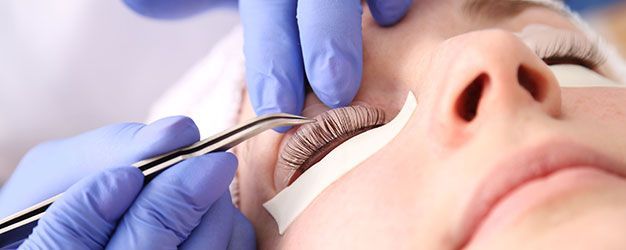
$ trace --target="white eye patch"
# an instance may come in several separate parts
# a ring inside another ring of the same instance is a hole
[[[306,171],[294,182],[270,200],[263,204],[264,208],[272,215],[278,225],[279,233],[282,235],[288,227],[311,203],[323,190],[385,146],[394,138],[406,124],[416,108],[417,104],[416,98],[412,92],[409,92],[403,107],[397,116],[388,123],[380,127],[367,131],[352,138],[346,141],[334,149],[321,160]]]
[[[626,87],[626,85],[618,83],[603,76],[592,70],[582,66],[577,65],[565,64],[557,65],[550,66],[550,68],[554,74],[558,81],[561,87]]]

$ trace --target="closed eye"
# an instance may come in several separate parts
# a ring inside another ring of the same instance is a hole
[[[546,44],[540,44],[535,47],[535,52],[547,65],[570,64],[579,65],[594,70],[606,62],[606,56],[601,53],[596,43],[593,43],[581,35],[571,32],[567,32],[559,35]]]

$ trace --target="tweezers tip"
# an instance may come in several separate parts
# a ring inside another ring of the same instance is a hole
[[[298,124],[307,124],[316,122],[318,120],[310,118],[303,117],[294,121]]]

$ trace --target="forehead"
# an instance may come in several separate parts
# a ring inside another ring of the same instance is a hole
[[[562,3],[550,0],[467,0],[462,2],[462,10],[468,17],[479,18],[500,19],[514,16],[519,14],[525,10],[532,7],[539,7],[551,10],[564,15],[568,13]]]

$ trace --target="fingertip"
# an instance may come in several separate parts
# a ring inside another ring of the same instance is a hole
[[[298,105],[286,105],[286,106],[282,108],[277,106],[272,107],[264,106],[266,107],[261,107],[257,110],[255,110],[256,114],[259,116],[269,114],[282,113],[286,113],[291,114],[300,115],[302,110],[302,107]],[[279,127],[273,128],[273,130],[279,133],[284,133],[289,130],[292,126],[283,126]]]
[[[300,115],[301,113],[301,108],[298,110],[291,108],[282,109],[278,107],[271,107],[269,108],[260,108],[256,110],[255,111],[258,117],[259,116],[268,114],[283,113],[287,113],[291,114]],[[282,127],[277,127],[273,128],[274,131],[280,133],[284,133],[288,131],[288,130],[292,128],[292,126],[280,126]]]
[[[352,87],[349,89],[347,88],[336,91],[325,91],[327,92],[319,91],[316,92],[317,97],[326,105],[331,108],[337,108],[344,107],[350,104],[354,98],[356,94],[356,90],[358,90],[358,87]]]
[[[360,86],[362,67],[361,69],[362,64],[358,62],[354,62],[352,65],[344,64],[333,66],[337,71],[316,71],[315,82],[310,83],[314,92],[320,101],[321,101],[330,108],[337,108],[346,106],[350,104],[356,95]]]
[[[273,130],[279,133],[285,133],[293,127],[291,126],[283,126],[279,127],[273,128]]]
[[[186,193],[197,204],[211,204],[219,195],[227,190],[230,183],[234,177],[237,169],[237,159],[232,153],[224,152],[216,152],[205,155],[194,157],[186,160],[166,170],[150,182],[144,190],[148,188],[151,190],[158,189],[160,193]],[[172,184],[177,186],[176,190],[172,190]]]
[[[178,148],[186,146],[198,141],[200,138],[200,132],[194,121],[190,118],[185,116],[172,116],[170,117],[162,118],[145,126],[139,130],[133,139],[136,143],[136,146],[144,149],[150,152],[151,155],[163,153]],[[145,145],[151,145],[148,147]]]
[[[299,16],[298,22],[301,29],[300,33],[302,45],[302,50],[307,77],[314,92],[323,103],[330,107],[336,108],[347,105],[352,101],[360,84],[363,64],[363,53],[361,20],[362,8],[359,1],[349,1],[318,0],[314,1],[301,1],[305,3],[298,6]],[[320,8],[324,14],[318,14]]]
[[[118,182],[123,183],[133,190],[129,190],[138,192],[142,188],[145,176],[144,175],[139,168],[133,167],[119,167],[106,170],[115,175],[119,175],[120,180]]]
[[[224,180],[224,185],[219,185],[227,187],[234,177],[237,170],[238,161],[234,154],[227,152],[215,152],[199,157],[203,162],[204,160],[206,165],[209,169],[208,168],[207,172],[213,172],[214,176],[209,177],[212,179],[217,179],[216,182],[220,183]]]
[[[225,166],[231,168],[236,169],[238,165],[238,160],[236,156],[233,153],[229,152],[213,152],[215,153],[211,153],[204,156],[208,160],[212,162],[212,164],[220,166]]]
[[[198,14],[208,9],[215,7],[228,6],[233,8],[236,4],[231,1],[199,0],[180,0],[176,1],[162,0],[122,0],[132,10],[141,15],[152,18],[165,19],[174,19],[186,17]]]
[[[105,219],[111,222],[116,221],[130,205],[142,188],[143,184],[144,176],[138,168],[132,167],[118,167],[109,169],[98,174],[85,181],[84,185],[78,185],[73,189],[80,189],[79,193],[84,192],[89,192],[91,196],[96,197],[95,199],[99,201],[92,209]],[[84,197],[80,193],[79,196]]]
[[[271,4],[260,1],[240,1],[240,11],[244,33],[244,49],[246,72],[246,80],[248,93],[251,103],[256,115],[262,115],[276,113],[300,114],[304,101],[304,72],[301,46],[295,11],[298,1],[277,1]]]
[[[143,136],[150,136],[157,135],[165,133],[189,133],[193,137],[199,138],[199,134],[197,126],[194,121],[190,118],[186,116],[169,116],[171,117],[166,117],[153,122],[144,127],[140,132]]]
[[[277,113],[287,113],[297,115],[301,113],[304,101],[304,80],[296,79],[296,82],[290,79],[283,77],[283,80],[279,80],[274,77],[263,77],[263,79],[254,78],[250,81],[256,82],[256,84],[248,84],[249,93],[250,99],[256,114],[258,116]]]
[[[146,2],[147,1],[139,0],[123,0],[123,1],[126,5],[128,7],[132,10],[139,14],[146,16],[152,16],[148,8],[145,8],[144,2]]]
[[[413,0],[367,0],[372,15],[379,25],[384,26],[389,26],[393,25],[402,19],[406,14]]]

